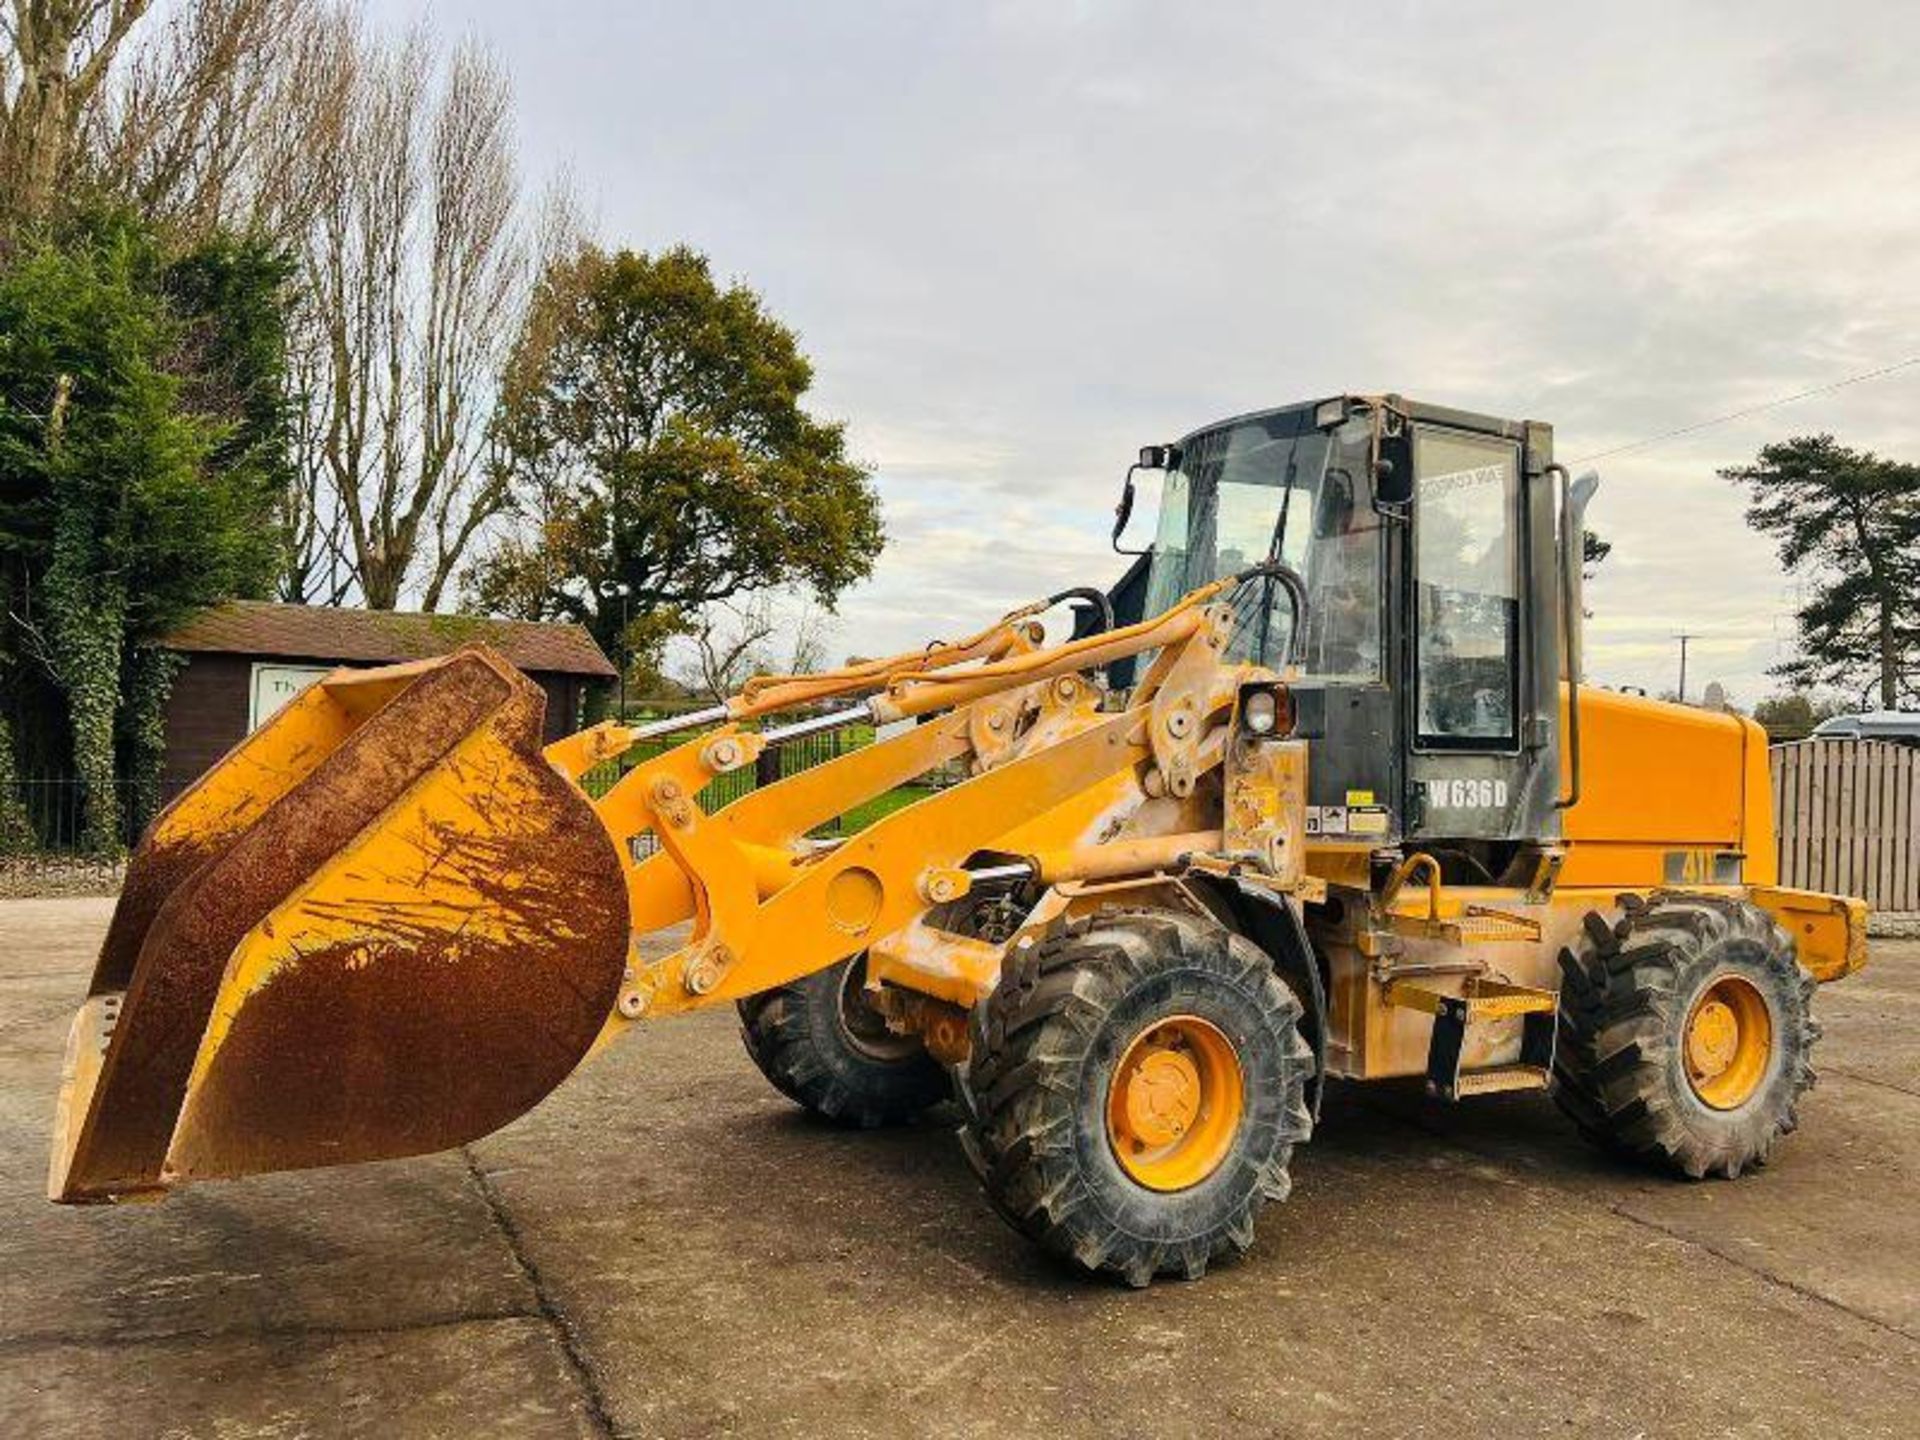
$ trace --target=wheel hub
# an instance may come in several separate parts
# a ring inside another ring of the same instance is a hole
[[[842,1033],[853,1048],[870,1059],[883,1062],[898,1062],[916,1055],[921,1049],[921,1043],[916,1036],[895,1034],[889,1029],[883,1016],[867,1001],[864,990],[866,969],[864,956],[845,966],[842,972],[838,994],[838,1015]]]
[[[1192,1125],[1200,1110],[1200,1081],[1197,1067],[1189,1056],[1175,1049],[1155,1049],[1139,1062],[1128,1082],[1126,1100],[1128,1122],[1134,1134],[1151,1145],[1165,1145],[1180,1137]]]
[[[1704,1002],[1695,1017],[1688,1036],[1688,1060],[1694,1074],[1701,1080],[1709,1080],[1722,1074],[1734,1058],[1739,1042],[1739,1027],[1729,1006],[1717,999]]]
[[[1123,1053],[1110,1081],[1107,1111],[1108,1138],[1116,1159],[1131,1178],[1151,1189],[1166,1191],[1190,1188],[1214,1172],[1230,1152],[1244,1112],[1244,1078],[1233,1044],[1219,1028],[1198,1016],[1181,1015],[1154,1022],[1134,1038]]]
[[[1688,1016],[1683,1039],[1684,1058],[1689,1084],[1700,1100],[1715,1109],[1733,1110],[1751,1098],[1765,1077],[1772,1049],[1772,1019],[1764,999],[1753,983],[1737,975],[1724,975],[1707,988],[1697,1000]]]

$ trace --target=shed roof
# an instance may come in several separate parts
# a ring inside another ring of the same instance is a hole
[[[348,663],[392,663],[436,657],[473,643],[486,644],[523,671],[612,678],[618,673],[588,632],[578,624],[503,620],[461,615],[378,611],[235,600],[207,610],[166,636],[163,647],[185,653],[224,653],[327,660]]]

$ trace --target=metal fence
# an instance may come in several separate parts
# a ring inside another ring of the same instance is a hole
[[[1880,741],[1820,739],[1774,746],[1769,752],[1782,884],[1864,898],[1875,910],[1900,913],[1920,912],[1920,863],[1915,852],[1920,833],[1920,749]]]
[[[802,736],[767,748],[755,764],[719,776],[700,791],[696,801],[708,814],[738,799],[756,788],[840,757],[872,739],[870,730],[842,729]],[[582,788],[598,799],[630,770],[700,735],[702,731],[690,731],[643,742],[617,759],[593,768],[582,777]],[[762,723],[769,729],[796,717],[771,717]],[[640,723],[652,716],[630,716],[631,723]],[[837,819],[826,833],[839,833]]]
[[[31,838],[24,848],[59,855],[79,854],[85,847],[86,785],[72,777],[26,779],[18,782],[18,795]],[[144,797],[133,783],[122,779],[116,783],[118,817],[117,832],[121,846],[131,846],[146,823],[187,786],[185,781],[159,787]]]
[[[117,847],[102,853],[90,846],[85,832],[87,787],[70,777],[21,779],[14,793],[19,807],[0,828],[0,897],[14,896],[104,893],[117,888],[124,870],[124,851],[136,841],[143,825],[184,786],[144,796],[126,781],[117,782]]]

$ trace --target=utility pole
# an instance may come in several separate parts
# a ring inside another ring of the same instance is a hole
[[[1699,638],[1696,633],[1680,632],[1676,636],[1680,644],[1680,662],[1678,696],[1680,702],[1685,703],[1686,699],[1688,642],[1694,638]]]

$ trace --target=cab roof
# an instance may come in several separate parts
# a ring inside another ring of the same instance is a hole
[[[1332,400],[1376,402],[1385,401],[1415,420],[1523,441],[1531,435],[1551,434],[1550,428],[1538,422],[1509,420],[1470,411],[1411,400],[1399,395],[1349,392],[1248,412],[1200,425],[1180,439],[1183,445],[1197,436],[1232,425],[1256,421],[1268,422],[1269,428],[1286,435],[1301,435],[1315,430],[1314,416],[1320,407]]]

